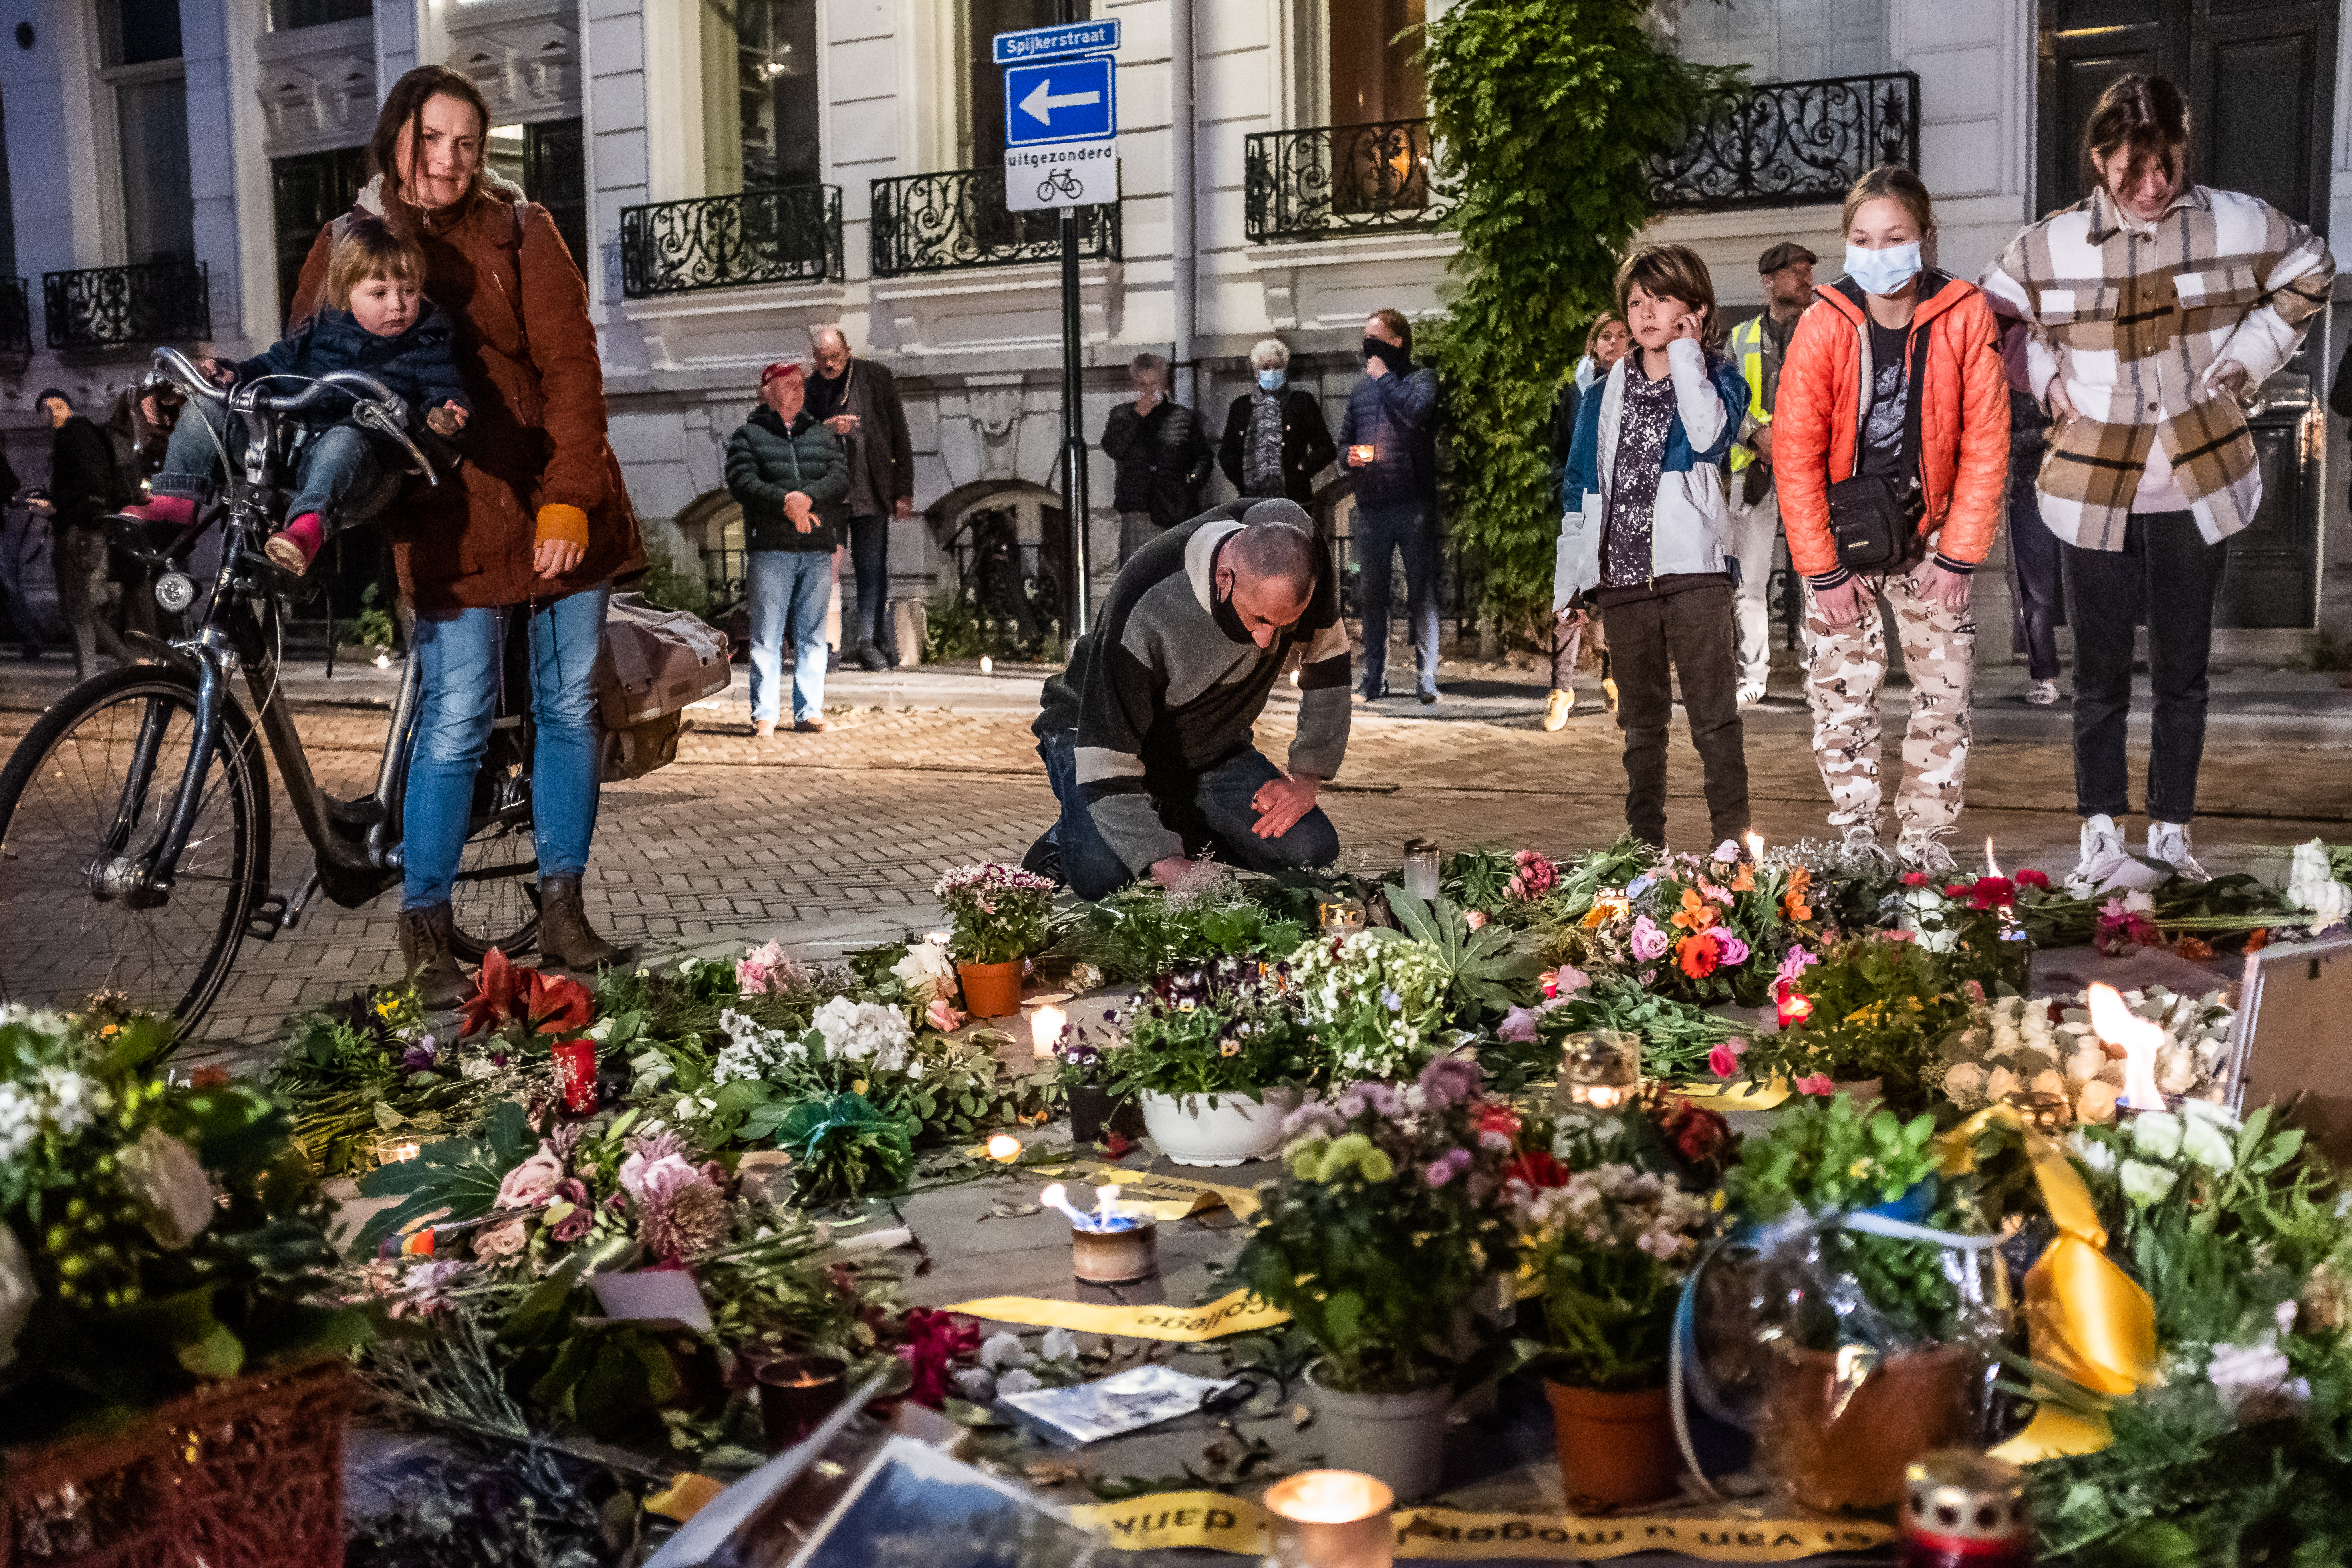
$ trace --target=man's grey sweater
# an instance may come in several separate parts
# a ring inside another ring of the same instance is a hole
[[[1300,662],[1300,709],[1288,768],[1325,780],[1334,775],[1344,755],[1349,723],[1350,652],[1327,564],[1319,570],[1307,612],[1261,650],[1214,589],[1218,552],[1241,526],[1231,514],[1260,502],[1245,500],[1169,530],[1140,549],[1121,570],[1096,627],[1073,647],[1066,673],[1047,682],[1035,731],[1041,738],[1075,728],[1076,783],[1104,839],[1134,873],[1184,852],[1181,837],[1162,823],[1154,799],[1253,745],[1253,727],[1272,688],[1295,652]]]

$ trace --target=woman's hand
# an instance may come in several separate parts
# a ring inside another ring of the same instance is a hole
[[[536,544],[533,558],[534,569],[541,579],[549,581],[559,579],[578,565],[584,553],[584,548],[581,543],[566,539],[545,539]]]
[[[1969,605],[1972,585],[1972,574],[1948,571],[1938,562],[1931,558],[1917,579],[1919,592],[1948,612],[1963,613]]]
[[[1824,622],[1833,627],[1843,628],[1859,623],[1869,605],[1871,598],[1861,578],[1853,578],[1837,587],[1826,590],[1812,590],[1814,604]]]
[[[2067,394],[2063,375],[2052,379],[2046,394],[2046,400],[2049,411],[2059,425],[2070,424],[2080,416]]]

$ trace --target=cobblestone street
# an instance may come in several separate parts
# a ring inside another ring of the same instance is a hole
[[[773,936],[821,954],[934,923],[930,887],[943,868],[983,857],[1016,858],[1051,818],[1053,803],[1029,733],[1041,675],[946,668],[832,678],[833,731],[752,742],[742,682],[700,710],[674,765],[606,791],[587,897],[591,914],[615,938],[656,952]],[[1476,672],[1449,679],[1445,702],[1359,705],[1347,766],[1325,801],[1352,858],[1393,866],[1405,837],[1423,833],[1451,847],[1492,840],[1570,853],[1612,838],[1622,822],[1619,734],[1595,693],[1557,735],[1538,727],[1544,689],[1530,679]],[[2314,835],[2352,835],[2352,709],[2327,677],[2252,672],[2219,679],[2204,773],[2199,849],[2209,868],[2283,875],[2285,847]],[[1990,678],[1979,693],[1967,812],[1956,849],[1972,857],[1990,835],[2004,866],[2070,867],[2075,840],[2067,710],[2029,709]],[[205,1031],[228,1049],[266,1043],[290,1012],[331,1001],[397,968],[394,899],[353,910],[315,901],[299,925],[268,944],[248,942]],[[347,667],[333,682],[289,670],[287,682],[315,769],[330,792],[364,792],[387,724],[392,677]],[[1753,822],[1769,841],[1822,834],[1825,805],[1801,699],[1776,697],[1747,716]],[[14,745],[41,704],[65,689],[66,668],[57,660],[31,671],[13,665],[0,686],[0,745]],[[1697,763],[1676,719],[1669,835],[1695,844],[1705,831]],[[290,891],[308,868],[308,849],[280,796],[276,804],[273,888]],[[1290,721],[1279,704],[1262,726],[1261,742],[1278,760]],[[1898,742],[1904,691],[1889,694],[1889,730]]]

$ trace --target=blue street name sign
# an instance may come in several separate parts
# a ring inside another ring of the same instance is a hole
[[[1120,47],[1120,23],[1116,17],[1084,22],[1056,25],[994,35],[992,47],[992,62],[1001,66],[1034,61],[1062,55],[1115,51]]]
[[[1115,61],[1105,54],[1035,65],[1008,67],[1004,72],[1008,147],[1109,140],[1116,137]]]

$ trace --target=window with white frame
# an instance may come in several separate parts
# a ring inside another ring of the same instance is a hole
[[[1698,4],[1681,5],[1674,21],[1677,54],[1691,63],[1720,66],[1745,65],[1752,82],[1802,81],[1870,74],[1892,69],[1885,0],[1743,0],[1738,5]]]
[[[102,64],[98,76],[111,102],[110,118],[116,140],[124,259],[131,263],[194,260],[194,205],[191,192],[186,100],[178,0],[99,0],[98,19]]]

